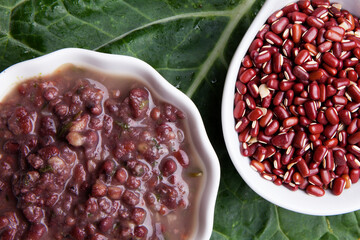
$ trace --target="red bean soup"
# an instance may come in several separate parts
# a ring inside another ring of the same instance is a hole
[[[195,230],[199,196],[203,189],[204,178],[203,167],[189,137],[185,114],[178,108],[166,102],[150,91],[150,87],[134,77],[108,75],[89,69],[66,64],[50,75],[37,77],[20,83],[0,104],[0,196],[1,200],[0,215],[0,231],[1,239],[132,239],[189,239]]]
[[[359,78],[360,70],[360,26],[359,19],[336,3],[331,3],[327,0],[302,0],[290,4],[272,14],[257,34],[242,61],[236,85],[234,116],[236,120],[235,128],[239,137],[241,154],[251,158],[251,167],[260,173],[262,177],[278,185],[282,185],[294,191],[300,189],[311,195],[323,196],[328,188],[333,195],[339,195],[352,184],[358,182],[360,174],[360,120],[359,116],[360,98]]]

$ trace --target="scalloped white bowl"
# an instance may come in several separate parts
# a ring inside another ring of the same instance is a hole
[[[196,150],[203,163],[204,168],[204,173],[203,188],[198,190],[202,192],[197,203],[196,222],[197,227],[195,229],[193,239],[209,239],[212,232],[215,203],[220,180],[220,167],[218,158],[209,140],[200,114],[192,100],[162,77],[157,71],[148,64],[141,60],[129,56],[106,54],[83,49],[71,48],[66,48],[37,58],[19,63],[12,66],[0,73],[0,100],[15,86],[22,81],[35,76],[50,74],[63,64],[70,63],[75,65],[98,70],[107,74],[124,75],[129,75],[141,79],[151,86],[151,90],[161,98],[179,108],[186,114],[189,128],[192,128],[189,133]]]
[[[235,121],[233,115],[235,85],[239,69],[241,62],[254,38],[259,30],[273,12],[280,9],[290,3],[297,2],[294,0],[267,0],[259,12],[244,36],[233,56],[227,75],[223,92],[222,107],[222,125],[223,133],[227,149],[231,159],[235,167],[245,182],[258,194],[265,199],[281,207],[297,212],[312,215],[334,215],[347,213],[360,209],[360,201],[356,200],[360,198],[360,182],[352,185],[351,188],[344,190],[340,196],[336,196],[327,190],[323,197],[317,197],[311,196],[300,190],[293,192],[282,186],[278,186],[264,179],[249,166],[249,158],[241,156],[239,148],[238,134],[234,131]],[[336,1],[330,0],[330,2],[337,2],[342,4],[343,8],[349,11],[356,16],[360,16],[360,1],[350,0],[342,0]]]

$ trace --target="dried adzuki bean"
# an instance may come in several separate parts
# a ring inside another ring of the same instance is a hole
[[[360,43],[358,18],[354,18],[348,11],[342,10],[340,5],[331,3],[327,0],[301,0],[296,3],[292,3],[273,13],[257,34],[242,62],[239,72],[234,105],[235,128],[239,135],[239,140],[244,143],[240,147],[242,153],[251,156],[252,165],[264,162],[264,167],[258,167],[262,177],[279,185],[283,185],[291,190],[302,189],[313,196],[323,196],[326,189],[330,189],[336,196],[353,183],[357,182],[360,176],[360,130],[360,113],[360,90],[358,77],[360,76]]]
[[[338,177],[339,178],[335,178],[332,185],[332,193],[335,195],[340,195],[343,191],[345,187],[346,181],[344,178]]]
[[[352,169],[351,171],[350,169],[350,174],[349,176],[351,180],[352,183],[354,184],[358,182],[360,175],[360,169]]]
[[[308,185],[306,188],[306,192],[307,194],[319,197],[323,196],[325,194],[325,190],[322,187],[314,185]]]
[[[265,169],[264,165],[260,162],[256,160],[252,160],[250,164],[251,167],[256,171],[260,172],[260,173],[264,171]]]

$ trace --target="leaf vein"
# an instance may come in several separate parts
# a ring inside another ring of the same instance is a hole
[[[333,229],[332,229],[330,221],[328,217],[326,216],[324,216],[324,219],[327,225],[327,228],[330,233],[333,233]]]
[[[2,4],[0,4],[0,7],[3,8],[7,9],[12,11],[14,9],[20,5],[30,0],[23,0],[19,2],[13,6],[12,7],[6,6]]]
[[[39,55],[43,55],[44,53],[27,45],[23,43],[17,39],[16,39],[12,37],[7,37],[8,40],[13,42],[17,44],[18,46],[26,49],[30,51],[32,51],[37,54]]]
[[[150,22],[133,29],[122,34],[104,43],[93,49],[95,51],[96,51],[104,47],[122,39],[129,35],[133,33],[147,28],[158,24],[161,24],[182,19],[198,17],[207,17],[224,16],[228,16],[230,15],[232,11],[207,11],[209,12],[191,13],[186,13],[168,17],[156,20],[157,21]]]
[[[141,16],[145,18],[150,21],[152,21],[152,19],[148,16],[143,13],[138,9],[133,6],[127,2],[126,1],[122,1],[126,6],[137,13]]]
[[[214,232],[223,237],[226,239],[230,239],[230,237],[226,235],[223,233],[222,233],[214,228],[213,227],[213,232]]]
[[[248,11],[255,2],[255,0],[247,1],[239,5],[230,12],[232,12],[229,23],[228,23],[212,51],[210,53],[208,57],[201,66],[200,70],[188,90],[185,94],[191,98],[194,94],[201,83],[218,57],[222,54],[233,31],[245,13],[249,12]]]
[[[61,0],[62,6],[63,6],[65,11],[67,12],[68,16],[69,16],[88,26],[91,27],[101,33],[102,33],[110,38],[113,38],[116,37],[111,34],[99,28],[95,25],[91,24],[91,23],[84,20],[72,14],[71,13],[67,8],[63,2],[63,0]]]
[[[290,238],[285,233],[281,227],[281,222],[279,217],[278,206],[274,205],[276,217],[276,219],[278,223],[278,228],[281,233],[288,239],[290,240]]]

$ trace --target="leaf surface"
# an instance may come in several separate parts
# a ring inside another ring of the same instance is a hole
[[[276,240],[297,239],[314,239],[329,240],[358,239],[360,235],[360,228],[359,224],[360,212],[355,212],[343,215],[328,217],[317,217],[294,213],[271,204],[254,193],[244,182],[234,168],[227,153],[221,131],[220,111],[222,92],[227,69],[233,53],[250,24],[265,0],[153,0],[149,1],[143,0],[17,0],[0,0],[0,71],[18,62],[36,57],[66,47],[79,47],[108,53],[130,55],[146,61],[158,71],[172,84],[191,97],[201,112],[208,134],[220,160],[222,175],[216,207],[214,228],[211,240],[240,239],[272,239]]]

